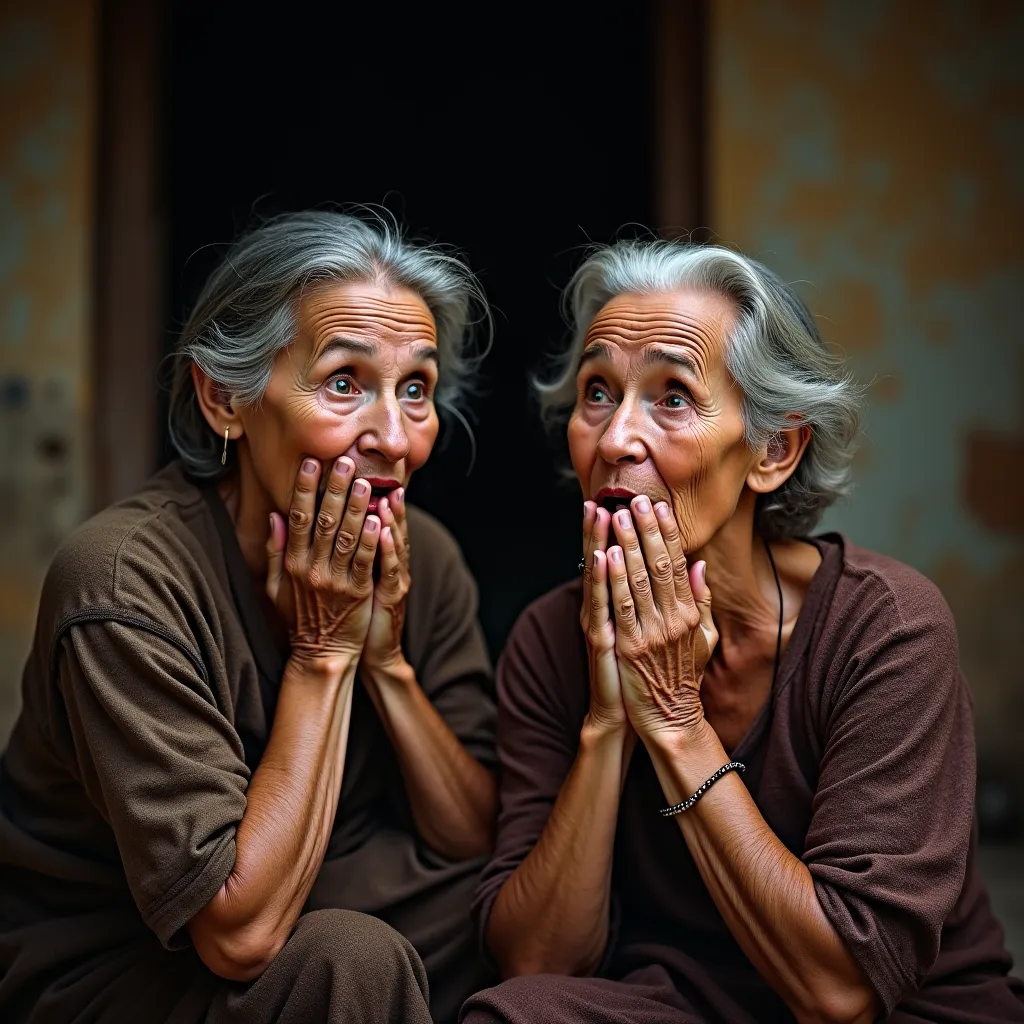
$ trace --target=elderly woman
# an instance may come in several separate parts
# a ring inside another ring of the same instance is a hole
[[[24,708],[4,757],[0,784],[0,1016],[4,1021],[423,1022],[453,1019],[461,1001],[485,979],[468,915],[472,893],[492,840],[496,793],[492,775],[494,712],[487,655],[476,621],[476,591],[453,540],[435,521],[406,504],[405,487],[430,454],[438,432],[438,406],[452,404],[467,370],[466,336],[478,292],[469,271],[450,254],[405,243],[389,225],[323,212],[286,216],[263,226],[233,246],[199,297],[175,356],[170,430],[181,456],[133,497],[84,524],[58,552],[47,579],[24,683]]]
[[[656,242],[619,243],[588,258],[571,285],[575,338],[562,376],[542,391],[548,408],[571,404],[568,445],[583,495],[584,580],[554,590],[523,613],[498,671],[501,808],[496,851],[478,889],[476,908],[483,936],[508,982],[470,999],[464,1022],[582,1022],[927,1021],[1024,1021],[1024,1003],[975,864],[972,828],[975,762],[969,692],[959,669],[954,624],[937,589],[912,570],[833,534],[809,537],[823,510],[846,485],[857,425],[857,398],[795,294],[762,266],[725,249]]]

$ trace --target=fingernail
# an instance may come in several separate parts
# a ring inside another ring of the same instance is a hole
[[[611,562],[618,564],[622,562],[622,550],[617,546],[613,546],[608,552],[608,557]]]
[[[391,541],[391,527],[385,527],[381,533],[381,541]]]
[[[699,570],[700,574],[700,579],[702,586],[706,584],[706,567],[707,569],[706,561],[701,561]]]
[[[627,511],[624,510],[616,514],[618,525],[625,529],[631,528],[631,517]]]
[[[368,483],[362,480],[359,480],[354,484],[353,489],[354,494],[361,497],[368,493],[370,489]]]
[[[405,494],[403,486],[397,489],[394,495],[395,502],[400,505],[404,500]]]
[[[350,462],[345,459],[339,459],[335,464],[334,471],[339,475],[345,476],[350,472],[352,467]]]
[[[311,459],[305,459],[302,464],[302,468],[305,473],[310,475],[316,472],[317,468],[317,463]]]
[[[367,532],[374,533],[379,529],[379,521],[374,517],[368,517],[365,524]]]
[[[670,508],[666,502],[659,502],[655,507],[656,516],[660,519],[664,520],[668,520],[671,516]]]
[[[649,500],[645,497],[640,497],[636,502],[636,508],[639,514],[648,514],[651,510]]]
[[[271,532],[273,532],[275,527],[275,522],[274,515],[270,513],[269,519],[269,523]]]
[[[596,568],[599,564],[600,558],[599,560],[600,550],[594,550],[592,558],[593,566]]]

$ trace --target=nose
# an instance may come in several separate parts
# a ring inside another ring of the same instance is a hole
[[[598,442],[598,454],[608,464],[643,462],[649,456],[643,437],[643,413],[635,401],[626,400],[621,403],[609,421]]]
[[[364,454],[375,455],[391,464],[396,464],[404,459],[409,453],[410,443],[404,424],[401,410],[397,397],[393,396],[383,397],[374,403],[368,411],[368,422],[357,443],[358,450]]]

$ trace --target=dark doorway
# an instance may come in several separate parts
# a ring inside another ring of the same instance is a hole
[[[278,4],[272,17],[259,15],[256,5],[179,0],[169,4],[167,181],[170,267],[168,342],[225,243],[259,216],[326,203],[384,203],[415,235],[454,244],[466,254],[495,309],[494,345],[483,366],[483,393],[468,410],[477,440],[478,458],[470,471],[470,444],[458,424],[442,427],[442,445],[411,485],[411,499],[441,519],[459,541],[481,589],[481,619],[493,652],[499,648],[516,615],[531,599],[577,572],[581,502],[576,486],[561,483],[555,462],[563,449],[550,443],[539,426],[527,379],[566,338],[558,296],[588,241],[605,241],[653,218],[652,37],[647,4],[588,2],[475,6],[472,16],[453,16],[444,5]]]

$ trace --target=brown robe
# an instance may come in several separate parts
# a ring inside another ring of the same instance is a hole
[[[769,701],[731,756],[747,765],[742,779],[774,834],[809,868],[823,910],[865,972],[892,1022],[1024,1022],[1024,985],[1007,975],[1011,962],[976,867],[972,832],[975,756],[970,697],[958,664],[955,624],[937,588],[912,570],[830,534],[816,541],[824,559],[809,588]],[[520,977],[470,999],[464,1021],[729,1022],[793,1021],[791,1013],[750,963],[729,931],[705,887],[676,822],[657,813],[667,803],[645,748],[638,744],[623,789],[614,850],[610,936],[598,978]],[[507,878],[535,845],[575,757],[589,697],[586,651],[578,624],[582,586],[578,580],[546,595],[522,614],[498,666],[499,752],[503,775],[497,848],[478,889],[474,908],[483,936],[494,900]]]
[[[488,979],[469,918],[469,904],[484,859],[450,863],[417,838],[394,751],[365,690],[357,683],[340,803],[322,869],[294,937],[266,974],[250,987],[224,982],[207,971],[188,942],[187,923],[216,893],[235,864],[235,829],[244,812],[246,786],[267,742],[285,659],[272,639],[231,522],[214,487],[196,485],[173,463],[136,495],[85,523],[58,551],[43,588],[37,628],[23,683],[23,709],[0,765],[0,1020],[346,1020],[428,1019],[422,992],[425,965],[435,1019],[452,1020],[462,999]],[[476,620],[476,589],[453,539],[432,518],[410,506],[411,587],[402,646],[426,695],[474,758],[493,768],[495,715],[489,659]]]

